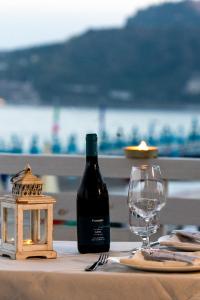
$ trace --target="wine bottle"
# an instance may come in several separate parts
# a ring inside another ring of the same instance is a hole
[[[103,181],[99,168],[98,162],[97,143],[97,134],[86,134],[86,164],[84,173],[81,182],[80,186],[77,193],[77,231],[78,249],[80,253],[90,253],[105,252],[109,251],[110,243],[110,232],[109,209],[109,200],[108,193],[106,185]]]

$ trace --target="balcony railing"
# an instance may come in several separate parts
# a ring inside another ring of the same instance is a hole
[[[168,182],[175,181],[187,182],[196,181],[200,181],[200,159],[180,158],[159,158],[151,160],[135,160],[122,157],[106,156],[102,156],[98,158],[102,176],[109,182],[110,204],[111,223],[116,225],[121,224],[127,224],[128,216],[126,201],[127,195],[126,189],[132,165],[149,164],[159,164],[162,170],[162,175],[168,187]],[[78,177],[82,176],[85,164],[85,158],[82,156],[58,155],[12,155],[0,154],[0,174],[5,174],[12,175],[23,169],[28,162],[31,165],[33,172],[38,175],[48,175],[70,177],[72,182],[74,177]],[[55,195],[55,190],[53,193],[57,201],[54,211],[55,224],[60,222],[61,226],[55,226],[55,238],[64,240],[71,239],[75,239],[75,227],[68,226],[66,225],[75,224],[76,216],[76,202],[77,180],[75,185],[67,184],[67,191],[59,191]],[[200,193],[198,199],[192,196],[187,198],[182,195],[178,197],[168,196],[167,203],[161,214],[161,223],[164,225],[168,224],[177,225],[193,225],[200,226]],[[129,228],[112,228],[112,239],[127,239],[129,235]],[[49,192],[52,192],[51,186],[49,186]]]

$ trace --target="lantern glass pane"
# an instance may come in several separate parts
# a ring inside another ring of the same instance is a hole
[[[47,210],[45,209],[38,209],[34,210],[24,210],[24,216],[23,241],[24,245],[41,244],[46,244],[47,242]]]
[[[4,219],[4,238],[3,236],[4,242],[15,245],[15,212],[14,208],[8,208],[4,207],[3,211]]]
[[[24,243],[26,240],[26,242],[31,241],[31,211],[29,210],[24,210],[23,213],[23,239]]]

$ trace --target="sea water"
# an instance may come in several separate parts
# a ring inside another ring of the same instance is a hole
[[[123,109],[108,109],[104,111],[102,123],[102,113],[99,109],[91,108],[76,108],[70,107],[68,108],[60,108],[56,123],[57,122],[59,126],[58,132],[61,142],[66,144],[68,139],[71,134],[75,134],[77,138],[77,144],[81,151],[84,149],[85,139],[85,134],[89,132],[97,132],[98,135],[103,125],[103,127],[109,135],[111,139],[116,137],[117,130],[122,129],[125,137],[129,138],[134,128],[137,128],[140,132],[141,136],[146,136],[153,124],[155,134],[158,134],[163,126],[169,126],[175,133],[179,130],[182,130],[182,134],[186,134],[190,131],[192,119],[195,118],[200,121],[200,111],[183,111],[145,110]],[[8,144],[12,134],[17,134],[26,148],[27,148],[33,135],[38,135],[40,143],[47,142],[51,140],[53,124],[54,124],[54,107],[50,107],[12,106],[7,105],[0,108],[0,138],[3,138]]]

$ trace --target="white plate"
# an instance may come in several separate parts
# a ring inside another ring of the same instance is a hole
[[[190,265],[186,263],[182,262],[168,261],[163,262],[153,261],[144,260],[143,256],[141,254],[137,254],[137,258],[134,258],[136,255],[133,258],[111,257],[109,259],[110,262],[115,263],[133,268],[134,269],[146,271],[159,272],[189,272],[200,271],[200,263],[197,265]]]
[[[166,246],[171,247],[182,250],[189,251],[200,251],[200,244],[195,243],[181,242],[178,237],[174,234],[172,235],[168,235],[160,237],[158,240],[161,246]]]

